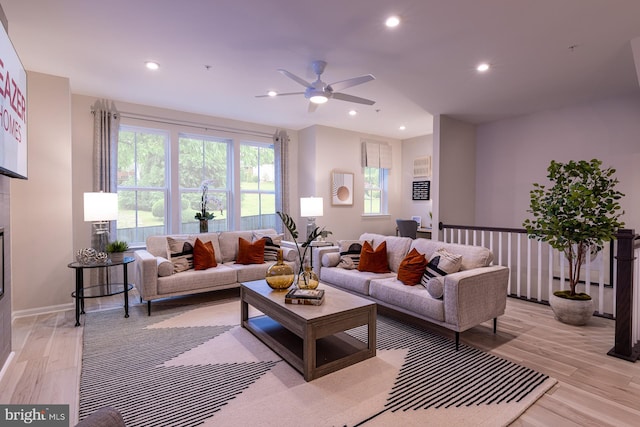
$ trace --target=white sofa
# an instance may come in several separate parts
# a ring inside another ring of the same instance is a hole
[[[491,265],[494,256],[489,249],[483,247],[454,244],[419,238],[414,240],[409,238],[366,233],[358,239],[370,241],[375,249],[382,241],[386,241],[390,273],[371,273],[337,267],[340,257],[335,248],[320,250],[322,263],[320,270],[321,282],[371,299],[381,306],[431,322],[455,331],[456,349],[459,345],[459,333],[488,320],[494,319],[494,334],[496,330],[497,317],[505,313],[509,268],[502,266]],[[443,248],[452,253],[462,255],[462,266],[460,271],[444,276],[442,298],[433,298],[422,285],[408,286],[397,280],[397,273],[402,259],[414,248],[429,260],[436,251]]]
[[[274,261],[269,261],[262,264],[234,264],[238,254],[239,237],[251,241],[258,236],[278,234],[273,228],[248,231],[235,231],[204,233],[192,235],[159,235],[147,237],[146,249],[134,251],[135,263],[135,285],[139,292],[141,300],[147,301],[149,316],[151,312],[151,301],[162,298],[239,287],[241,282],[264,279],[268,268]],[[197,238],[206,243],[211,240],[218,266],[204,270],[190,270],[171,274],[173,267],[169,260],[167,237],[182,239],[187,238],[193,242]],[[283,247],[283,259],[296,269],[297,252],[289,248]]]

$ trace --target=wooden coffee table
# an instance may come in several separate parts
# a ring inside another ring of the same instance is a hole
[[[275,291],[270,288],[264,279],[241,284],[241,325],[252,333],[294,368],[303,374],[305,380],[309,381],[375,356],[376,352],[376,303],[328,286],[320,286],[325,292],[325,301],[321,306],[288,304],[284,302],[286,291]],[[344,332],[348,330],[363,325],[368,325],[368,342],[363,342]],[[264,314],[249,318],[249,304]]]

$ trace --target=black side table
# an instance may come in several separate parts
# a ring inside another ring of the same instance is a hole
[[[67,267],[75,269],[76,277],[76,290],[70,295],[76,300],[75,307],[76,322],[75,327],[80,325],[79,319],[81,314],[85,314],[84,307],[84,298],[96,298],[124,293],[124,298],[125,318],[129,318],[128,309],[128,291],[133,288],[133,284],[128,284],[128,265],[134,261],[134,257],[124,257],[122,261],[115,261],[110,260],[104,264],[84,264],[77,262],[70,263]],[[84,269],[105,268],[119,266],[120,264],[123,268],[123,275],[124,283],[109,283],[90,286],[85,288],[83,275]]]

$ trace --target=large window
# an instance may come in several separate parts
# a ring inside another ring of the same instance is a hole
[[[364,170],[364,214],[383,214],[387,213],[387,203],[386,199],[387,187],[387,169],[383,168],[365,167]]]
[[[273,145],[253,143],[242,143],[240,147],[240,181],[241,199],[240,208],[241,220],[240,229],[248,230],[262,228],[275,228],[276,224],[274,152]]]
[[[187,135],[180,135],[179,142],[178,176],[181,206],[180,215],[181,233],[197,233],[199,229],[194,217],[195,213],[199,211],[203,184],[208,186],[207,201],[208,211],[214,214],[215,218],[209,222],[209,231],[222,231],[230,229],[229,218],[229,206],[231,159],[230,151],[231,141],[227,140]]]
[[[166,165],[168,141],[168,132],[122,126],[119,133],[117,164],[117,188],[119,204],[119,212],[117,226],[117,238],[132,243],[144,242],[149,235],[167,233],[167,213],[166,204],[168,192],[167,183],[168,183]]]

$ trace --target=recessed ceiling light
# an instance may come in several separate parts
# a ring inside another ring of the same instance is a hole
[[[157,62],[151,61],[147,61],[146,63],[145,61],[145,66],[150,70],[157,70],[159,69],[159,65]]]
[[[399,128],[399,130],[404,131],[402,130],[406,130],[406,126],[405,125],[401,125]]]
[[[486,63],[479,63],[476,68],[478,72],[485,72],[489,70],[490,68],[490,64]]]
[[[393,28],[398,26],[400,22],[400,18],[399,17],[394,15],[387,18],[385,22],[385,25],[390,28]]]
[[[357,111],[355,110],[351,110],[347,113],[351,116],[353,116],[357,115]]]
[[[267,92],[268,96],[273,97],[275,97],[277,94],[277,92],[272,90]]]

